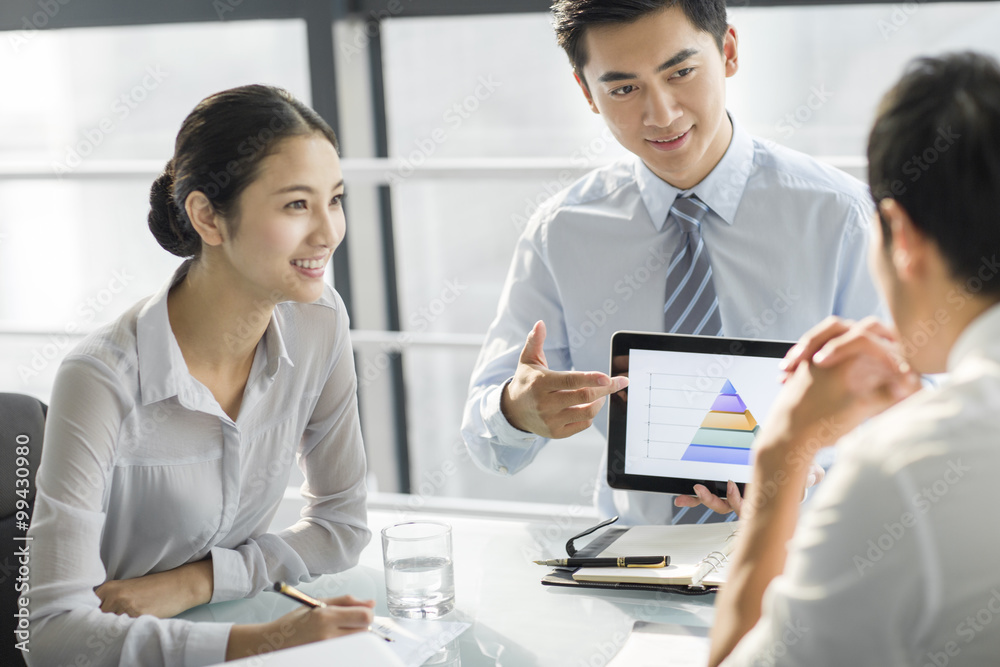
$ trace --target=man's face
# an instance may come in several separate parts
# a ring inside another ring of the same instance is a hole
[[[712,170],[725,153],[732,135],[732,128],[725,111],[725,79],[737,71],[737,41],[735,29],[729,27],[721,53],[713,36],[696,28],[676,5],[644,17],[632,23],[589,27],[582,38],[588,58],[583,70],[584,80],[581,85],[593,111],[602,115],[609,128],[623,146],[638,156],[660,178],[681,189],[693,187]]]

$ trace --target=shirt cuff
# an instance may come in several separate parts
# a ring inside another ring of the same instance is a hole
[[[213,566],[213,593],[211,603],[241,599],[245,598],[252,591],[246,565],[240,553],[236,550],[217,547],[210,550]]]
[[[232,623],[201,622],[192,622],[186,639],[184,653],[184,667],[204,667],[210,665],[216,665],[225,661],[229,635]]]
[[[513,378],[510,378],[502,384],[489,390],[485,397],[483,418],[488,430],[502,445],[522,449],[526,449],[536,442],[539,437],[535,434],[521,430],[511,425],[503,413],[500,406],[503,391]]]

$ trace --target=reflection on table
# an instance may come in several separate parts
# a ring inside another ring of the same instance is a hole
[[[539,580],[549,569],[533,564],[531,560],[562,556],[566,540],[589,523],[567,515],[529,520],[512,520],[405,511],[370,511],[368,516],[373,539],[362,553],[358,567],[298,586],[312,596],[329,597],[350,594],[361,599],[376,599],[376,615],[387,615],[379,531],[387,524],[418,518],[433,518],[453,525],[456,608],[445,620],[462,620],[473,625],[428,664],[452,667],[550,667],[554,665],[603,665],[620,649],[636,620],[709,628],[713,618],[714,596],[690,597],[669,593],[567,589],[540,585]],[[265,592],[252,599],[201,606],[184,613],[179,617],[201,621],[266,622],[291,611],[297,604],[277,594]]]

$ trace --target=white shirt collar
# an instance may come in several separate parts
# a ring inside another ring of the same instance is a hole
[[[193,260],[187,260],[181,264],[170,279],[143,306],[137,317],[136,329],[140,393],[144,405],[176,396],[190,409],[204,409],[204,405],[199,405],[196,397],[203,392],[203,388],[190,374],[169,322],[167,299],[170,289],[182,280],[191,267]],[[279,324],[280,317],[276,308],[264,333],[263,341],[266,358],[265,374],[268,380],[273,380],[283,359],[291,368],[295,366],[287,352]]]
[[[997,334],[1000,330],[1000,304],[993,306],[982,313],[966,326],[952,347],[948,355],[947,366],[948,372],[953,372],[966,357],[970,356],[976,352],[997,345]]]
[[[735,119],[730,116],[733,128],[733,135],[729,145],[721,160],[702,181],[689,190],[681,191],[660,178],[639,158],[634,160],[635,176],[642,199],[657,230],[662,230],[671,206],[678,195],[694,194],[700,198],[717,216],[730,225],[734,224],[735,215],[754,164],[754,146],[752,138]]]

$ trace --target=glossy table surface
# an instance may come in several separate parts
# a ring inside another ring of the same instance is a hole
[[[466,621],[472,626],[428,664],[471,667],[485,666],[548,667],[555,665],[588,666],[605,664],[624,643],[636,619],[698,627],[709,627],[713,618],[714,595],[694,597],[645,591],[616,591],[543,586],[538,582],[550,569],[530,562],[534,559],[562,557],[566,540],[590,523],[567,515],[513,520],[430,513],[376,510],[368,514],[373,536],[355,568],[300,585],[301,589],[315,596],[330,597],[349,593],[361,599],[376,599],[376,615],[387,615],[379,530],[390,523],[421,518],[445,521],[453,526],[454,567],[456,582],[456,609],[444,619]],[[187,611],[181,618],[206,621],[261,622],[276,618],[293,609],[296,603],[274,593],[263,593],[252,599],[207,605]]]

